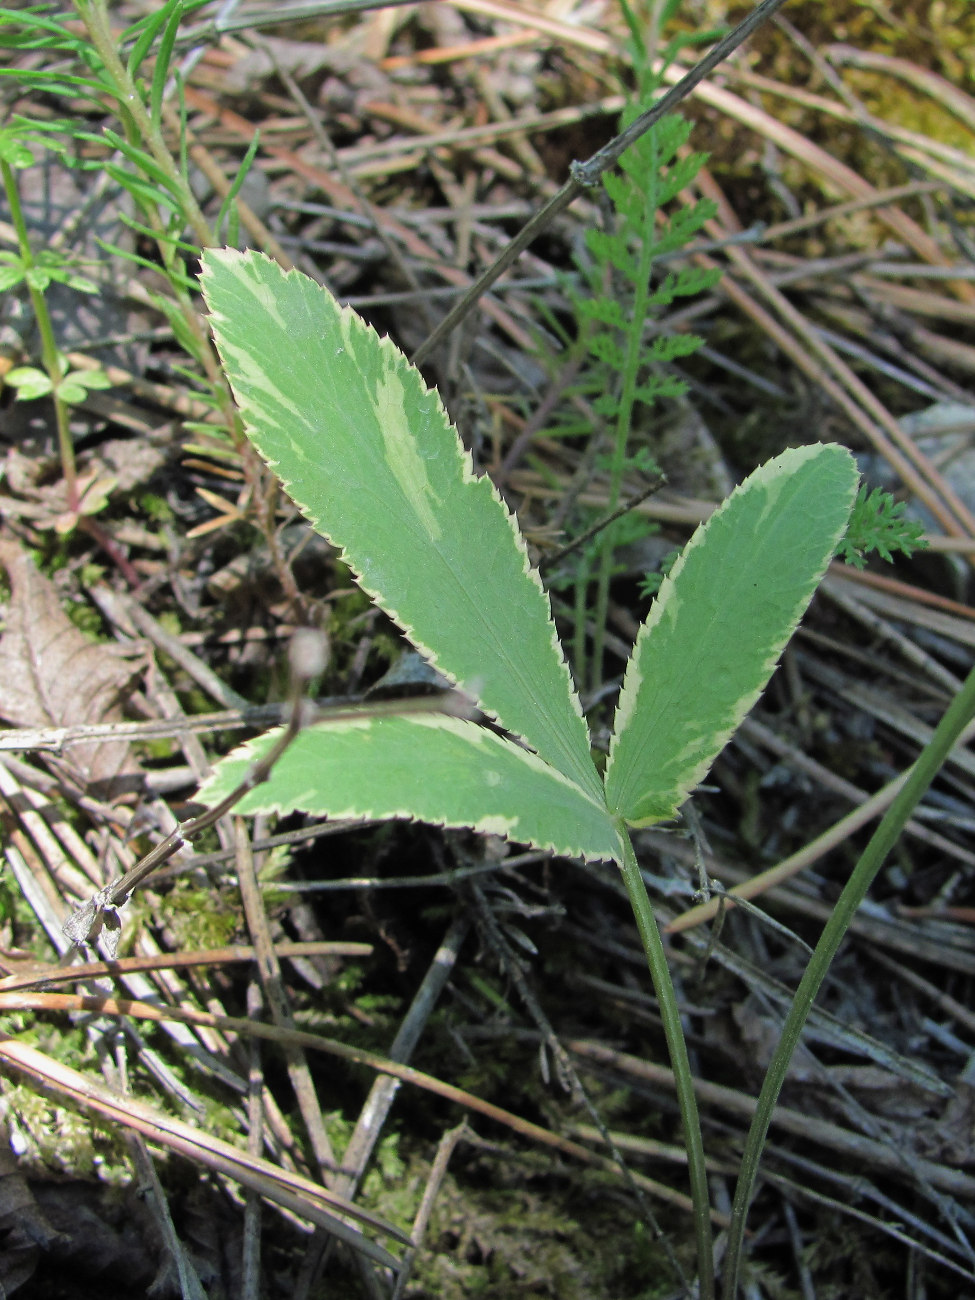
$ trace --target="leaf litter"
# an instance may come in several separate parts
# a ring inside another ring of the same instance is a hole
[[[0,642],[0,716],[9,724],[24,727],[112,723],[124,719],[124,703],[140,670],[115,647],[89,639],[66,617],[56,585],[40,572],[30,557],[13,542],[0,540],[0,559],[12,589]],[[56,761],[79,787],[109,801],[119,793],[127,777],[137,777],[139,769],[128,742],[102,739],[72,744]]]

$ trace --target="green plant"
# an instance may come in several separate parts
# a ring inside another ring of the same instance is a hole
[[[669,364],[698,350],[703,340],[691,333],[669,333],[654,328],[654,318],[680,298],[700,293],[715,284],[721,272],[688,266],[657,272],[661,260],[685,247],[716,210],[709,200],[672,206],[677,196],[688,188],[705,162],[705,153],[682,153],[693,127],[677,114],[661,119],[621,157],[619,172],[605,175],[604,185],[613,205],[612,230],[588,230],[585,241],[593,259],[587,270],[589,294],[573,294],[573,304],[582,323],[590,361],[580,385],[598,393],[592,408],[609,426],[607,513],[613,516],[620,504],[637,407],[652,407],[659,399],[680,397],[687,387],[673,372]],[[597,578],[590,685],[594,690],[601,682],[603,645],[614,551],[619,543],[619,523],[613,522],[599,536],[595,564]],[[624,130],[647,105],[637,103],[624,112],[619,129]],[[586,675],[579,656],[575,668],[581,680]],[[660,214],[670,204],[672,209],[665,218]]]
[[[117,33],[106,0],[75,0],[74,8],[84,28],[83,33],[64,15],[0,7],[0,48],[44,56],[35,67],[23,61],[0,72],[21,94],[60,95],[75,105],[114,115],[100,131],[93,130],[88,116],[47,120],[14,116],[5,132],[7,164],[24,167],[32,161],[25,142],[42,143],[57,151],[65,165],[103,172],[132,198],[136,215],[120,213],[120,220],[156,246],[158,265],[118,245],[103,244],[105,251],[165,275],[169,292],[151,294],[153,303],[167,319],[176,340],[206,378],[205,400],[219,408],[233,437],[239,437],[234,410],[195,305],[185,260],[218,241],[217,230],[236,237],[234,200],[254,156],[253,148],[245,157],[212,227],[201,210],[189,184],[188,145],[181,81],[173,61],[180,25],[204,0],[171,0]],[[79,400],[66,385],[96,387],[88,372],[65,377],[55,364],[56,351],[35,286],[39,276],[66,279],[66,267],[58,260],[49,266],[42,254],[33,259],[26,244],[26,229],[18,227],[20,261],[30,273],[27,279],[41,334],[44,368],[56,398]],[[58,425],[61,451],[71,498],[70,450]],[[17,210],[6,170],[2,176],[12,212]],[[87,292],[85,282],[72,272],[69,284]],[[169,106],[169,83],[174,84],[177,109]],[[36,380],[29,395],[39,395]],[[207,426],[211,437],[219,426]]]
[[[181,76],[175,60],[181,26],[206,0],[168,0],[118,32],[107,0],[74,0],[75,23],[70,8],[64,13],[0,7],[0,49],[28,56],[0,68],[0,76],[21,98],[58,96],[70,103],[77,116],[49,120],[13,115],[5,131],[6,153],[2,178],[15,220],[17,208],[11,169],[29,164],[25,140],[55,148],[64,164],[102,174],[131,199],[133,212],[119,211],[119,218],[141,241],[152,241],[155,260],[120,245],[99,240],[104,251],[164,277],[165,289],[148,293],[191,365],[174,367],[194,389],[194,397],[213,411],[213,423],[187,424],[208,456],[240,461],[250,489],[251,518],[267,540],[280,584],[297,609],[304,608],[295,581],[274,537],[274,487],[268,492],[253,457],[240,454],[247,449],[231,397],[200,315],[190,265],[205,247],[238,238],[237,197],[258,149],[255,138],[226,189],[213,222],[203,213],[190,185],[189,138]],[[69,265],[45,255],[31,256],[25,225],[17,225],[20,253],[17,262],[8,260],[7,279],[20,270],[27,281],[41,333],[43,372],[27,366],[13,376],[22,396],[52,392],[69,509],[56,524],[64,532],[80,523],[112,557],[135,587],[140,580],[110,536],[90,516],[103,507],[113,484],[104,477],[77,478],[64,406],[83,397],[82,389],[102,386],[103,371],[64,372],[43,301],[43,279],[64,279],[82,291],[86,286]],[[214,529],[240,517],[231,506],[208,525]]]
[[[838,548],[838,556],[857,569],[864,569],[867,555],[875,551],[886,561],[892,562],[896,551],[909,557],[915,549],[923,549],[928,545],[923,537],[923,528],[919,521],[904,519],[905,503],[896,501],[889,493],[879,488],[870,489],[865,484],[858,490],[847,531]]]
[[[399,351],[307,277],[282,271],[263,255],[210,250],[203,256],[203,282],[213,333],[250,438],[316,529],[338,546],[362,587],[449,679],[517,740],[452,713],[370,714],[307,726],[282,754],[266,781],[243,797],[239,812],[306,812],[354,818],[404,817],[498,833],[558,853],[614,861],[620,866],[650,966],[673,1061],[689,1154],[702,1292],[710,1295],[712,1272],[708,1196],[691,1072],[665,955],[628,831],[673,817],[762,690],[844,532],[856,487],[855,465],[844,448],[819,445],[790,450],[753,473],[697,532],[670,573],[638,637],[624,680],[605,776],[600,775],[543,590],[515,523],[487,478],[477,478],[439,399]],[[204,803],[218,804],[280,740],[280,730],[251,741],[221,762],[201,792]]]
[[[49,249],[34,254],[20,199],[15,173],[35,162],[29,145],[49,142],[24,124],[0,130],[0,175],[18,244],[18,253],[0,252],[0,291],[8,291],[22,283],[27,287],[38,328],[43,369],[27,366],[15,367],[5,376],[5,382],[16,390],[21,401],[50,395],[54,408],[58,445],[66,491],[67,509],[58,531],[70,531],[80,516],[93,514],[105,505],[111,484],[104,481],[81,484],[78,479],[68,417],[68,406],[83,400],[88,390],[109,388],[110,382],[104,370],[69,371],[67,359],[58,350],[44,292],[52,282],[59,282],[85,293],[97,293],[97,286],[78,272],[75,261]]]
[[[580,557],[577,576],[576,629],[573,660],[577,679],[595,690],[602,684],[604,639],[615,550],[632,536],[623,534],[626,517],[618,517],[626,472],[634,466],[633,437],[638,407],[653,408],[661,398],[680,398],[687,389],[670,364],[697,351],[704,341],[692,332],[669,332],[658,325],[659,316],[678,299],[703,292],[717,283],[721,271],[686,265],[670,268],[666,260],[682,251],[717,210],[711,199],[682,200],[707,160],[707,154],[686,149],[693,125],[678,114],[667,114],[642,135],[621,156],[618,170],[604,174],[603,185],[611,204],[604,229],[589,229],[584,237],[591,260],[578,266],[587,291],[570,293],[587,356],[576,389],[595,395],[592,408],[608,427],[610,452],[605,458],[608,481],[606,512],[610,521]],[[643,20],[626,0],[621,6],[630,31],[627,50],[637,83],[635,96],[621,115],[619,129],[622,133],[652,105],[667,67],[690,38],[679,34],[662,52],[659,64],[654,64],[656,33],[672,20],[677,3],[653,6],[658,12]],[[585,651],[585,591],[593,574],[596,578],[591,656]],[[644,472],[658,473],[660,467],[643,465]]]

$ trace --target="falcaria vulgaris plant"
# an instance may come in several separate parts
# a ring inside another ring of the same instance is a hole
[[[845,531],[858,480],[852,457],[838,445],[811,445],[787,451],[754,472],[694,535],[668,576],[638,636],[621,688],[611,746],[603,774],[591,757],[589,732],[561,649],[548,600],[516,523],[488,478],[477,474],[439,399],[397,348],[308,277],[281,269],[263,254],[208,250],[203,257],[202,284],[219,353],[253,444],[316,529],[338,547],[363,588],[432,663],[508,734],[447,713],[372,714],[317,723],[301,731],[265,780],[237,805],[241,813],[301,811],[341,818],[411,818],[498,834],[554,853],[616,862],[626,884],[657,993],[677,1082],[689,1158],[703,1294],[710,1291],[712,1271],[707,1183],[691,1072],[663,947],[628,832],[672,818],[763,690]],[[210,805],[224,798],[277,742],[274,730],[235,751],[220,763],[200,794]]]

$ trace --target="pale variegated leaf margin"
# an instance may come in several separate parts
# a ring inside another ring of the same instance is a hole
[[[589,736],[556,633],[548,601],[515,522],[487,477],[478,477],[437,395],[389,339],[382,339],[351,310],[340,308],[329,292],[298,271],[286,273],[261,253],[209,249],[203,256],[202,284],[216,343],[252,442],[316,529],[339,547],[362,587],[432,662],[490,714],[591,795],[600,798],[600,783],[589,752]]]
[[[764,688],[812,596],[847,525],[857,485],[857,470],[850,454],[841,446],[817,444],[787,451],[752,473],[695,533],[662,586],[640,633],[623,681],[605,779],[608,808],[634,827],[672,818],[691,790],[698,784]]]
[[[234,808],[240,814],[305,812],[337,819],[363,820],[397,818],[416,819],[443,826],[471,828],[565,855],[618,861],[621,851],[619,832],[601,800],[588,796],[572,781],[531,752],[475,723],[446,714],[376,715],[317,724],[302,730],[276,763],[268,780],[245,795]],[[230,793],[281,734],[277,729],[245,744],[220,761],[198,797],[211,805]]]

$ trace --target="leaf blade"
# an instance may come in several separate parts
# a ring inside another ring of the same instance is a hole
[[[533,753],[468,720],[433,713],[372,716],[316,724],[301,731],[276,764],[268,780],[247,793],[234,809],[242,814],[302,812],[352,820],[404,818],[492,833],[568,856],[615,860],[620,853],[619,834],[605,807]],[[197,797],[211,805],[228,795],[281,734],[277,729],[239,747],[218,764]]]
[[[522,736],[542,757],[596,797],[601,789],[590,754],[588,733],[552,620],[548,601],[516,525],[489,479],[477,477],[437,395],[387,338],[382,340],[351,311],[341,308],[325,290],[298,272],[286,273],[262,254],[210,249],[204,254],[202,282],[215,339],[253,442],[315,527],[340,548],[364,590],[400,625],[416,646],[508,729]]]
[[[638,638],[624,678],[605,778],[608,807],[631,825],[646,825],[672,817],[693,787],[698,784],[764,687],[821,578],[847,523],[858,479],[852,457],[840,446],[818,444],[788,451],[754,471],[696,532],[664,583]]]

